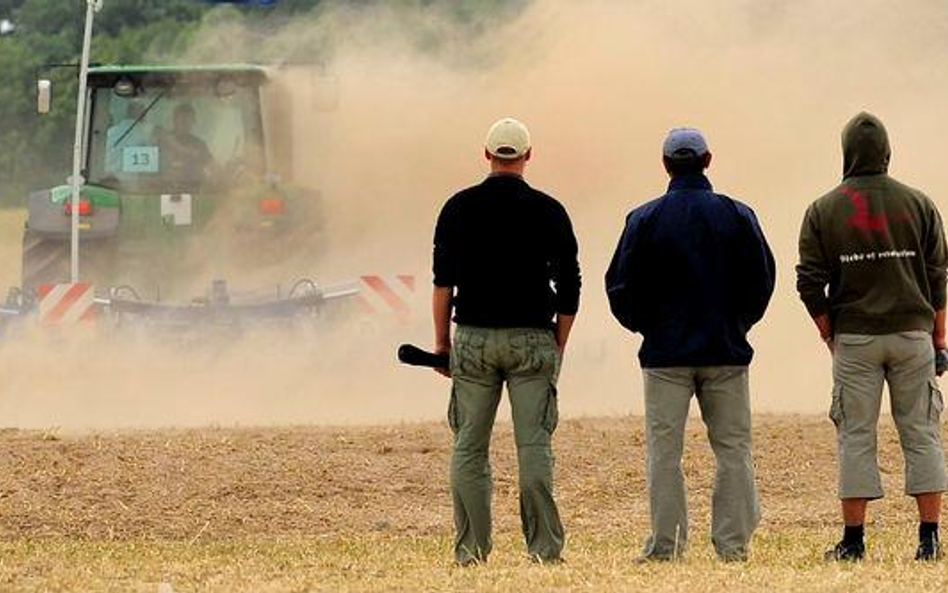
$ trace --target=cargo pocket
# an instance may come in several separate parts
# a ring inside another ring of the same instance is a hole
[[[486,337],[482,334],[465,329],[460,329],[456,332],[450,362],[452,375],[467,376],[479,376],[486,372],[485,354],[486,346]]]
[[[558,424],[558,411],[557,390],[555,384],[550,383],[544,415],[543,422],[544,429],[550,434],[552,435]]]
[[[447,413],[447,418],[448,424],[453,433],[457,434],[460,424],[458,414],[457,391],[452,387]]]
[[[944,403],[942,394],[935,378],[929,379],[929,419],[934,422],[939,422],[942,413],[944,409]]]
[[[842,399],[842,386],[838,385],[833,387],[831,404],[829,412],[829,417],[837,428],[840,428],[844,420],[844,413]]]

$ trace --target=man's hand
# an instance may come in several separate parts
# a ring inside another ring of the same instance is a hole
[[[946,310],[943,308],[936,311],[934,320],[933,339],[933,345],[936,350],[943,350],[948,348],[948,340],[946,340]]]
[[[933,346],[935,350],[935,363],[936,375],[941,376],[944,372],[948,371],[948,343],[946,343],[946,311],[944,307],[935,312],[933,335],[932,333]]]
[[[948,342],[944,334],[940,335],[935,333],[932,340],[934,349],[936,350],[943,350],[948,349]]]
[[[436,345],[433,351],[436,354],[446,354],[450,355],[451,350],[450,345]],[[450,368],[434,368],[433,370],[437,373],[447,378],[451,378],[451,373]]]
[[[555,341],[561,357],[564,355],[569,335],[575,319],[575,315],[569,315],[557,314],[554,333]]]
[[[451,338],[450,334],[453,288],[434,286],[432,300],[432,311],[435,336],[434,352],[439,354],[450,353],[451,349]],[[435,368],[436,372],[446,377],[451,377],[450,369],[441,369]]]
[[[942,348],[940,349],[936,349],[935,356],[935,372],[938,377],[942,376],[948,369],[948,350]]]
[[[835,344],[834,335],[830,318],[828,314],[825,313],[813,318],[813,320],[818,330],[821,339],[826,345],[831,355],[834,354]]]

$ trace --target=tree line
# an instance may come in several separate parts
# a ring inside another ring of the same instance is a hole
[[[22,207],[30,191],[63,183],[70,169],[77,86],[77,69],[83,33],[86,0],[0,0],[0,21],[7,20],[10,25],[0,37],[0,69],[5,79],[0,88],[0,117],[6,124],[0,134],[0,207]],[[299,17],[333,4],[349,4],[358,8],[373,4],[404,5],[414,10],[438,9],[460,22],[469,22],[475,30],[485,15],[522,6],[527,0],[286,0],[278,0],[268,7],[255,1],[242,4],[222,4],[207,0],[105,0],[101,11],[96,15],[91,56],[93,64],[148,63],[156,56],[185,55],[198,41],[197,36],[207,22],[231,22],[264,32],[276,30]],[[36,113],[36,81],[39,77],[53,80],[53,99],[51,113],[41,116]],[[245,55],[235,55],[234,61],[247,60]]]

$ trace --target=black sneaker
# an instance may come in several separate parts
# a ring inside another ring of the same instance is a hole
[[[853,543],[841,541],[824,554],[824,561],[846,561],[853,562],[863,560],[865,553],[865,546],[863,542]]]
[[[934,538],[928,538],[921,541],[918,546],[915,557],[915,560],[920,561],[935,561],[941,559],[943,554],[942,553],[938,540]]]

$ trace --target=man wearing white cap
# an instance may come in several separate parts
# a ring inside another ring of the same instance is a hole
[[[738,201],[714,192],[704,172],[712,160],[706,141],[697,129],[681,128],[670,131],[663,146],[663,163],[671,179],[666,194],[631,211],[605,280],[612,313],[623,326],[644,336],[639,356],[644,375],[651,530],[642,559],[672,561],[684,553],[688,540],[686,490],[681,466],[685,426],[692,396],[696,396],[718,465],[712,504],[712,541],[719,558],[726,561],[746,560],[751,536],[760,519],[751,451],[751,424],[747,370],[753,351],[745,335],[764,314],[774,288],[776,264],[752,209]]]
[[[490,175],[481,183],[455,194],[443,207],[435,229],[433,312],[436,352],[450,352],[450,369],[439,370],[453,379],[447,420],[456,437],[450,470],[456,532],[455,555],[458,564],[468,565],[486,561],[491,550],[491,482],[489,450],[492,429],[504,382],[508,389],[518,455],[521,518],[529,557],[540,562],[559,562],[565,536],[553,495],[553,458],[550,440],[557,424],[557,382],[562,356],[579,303],[580,281],[576,241],[567,212],[557,200],[527,185],[522,173],[531,156],[530,134],[520,121],[504,118],[490,127],[484,151],[490,166]],[[452,309],[456,326],[453,344],[450,331]]]

